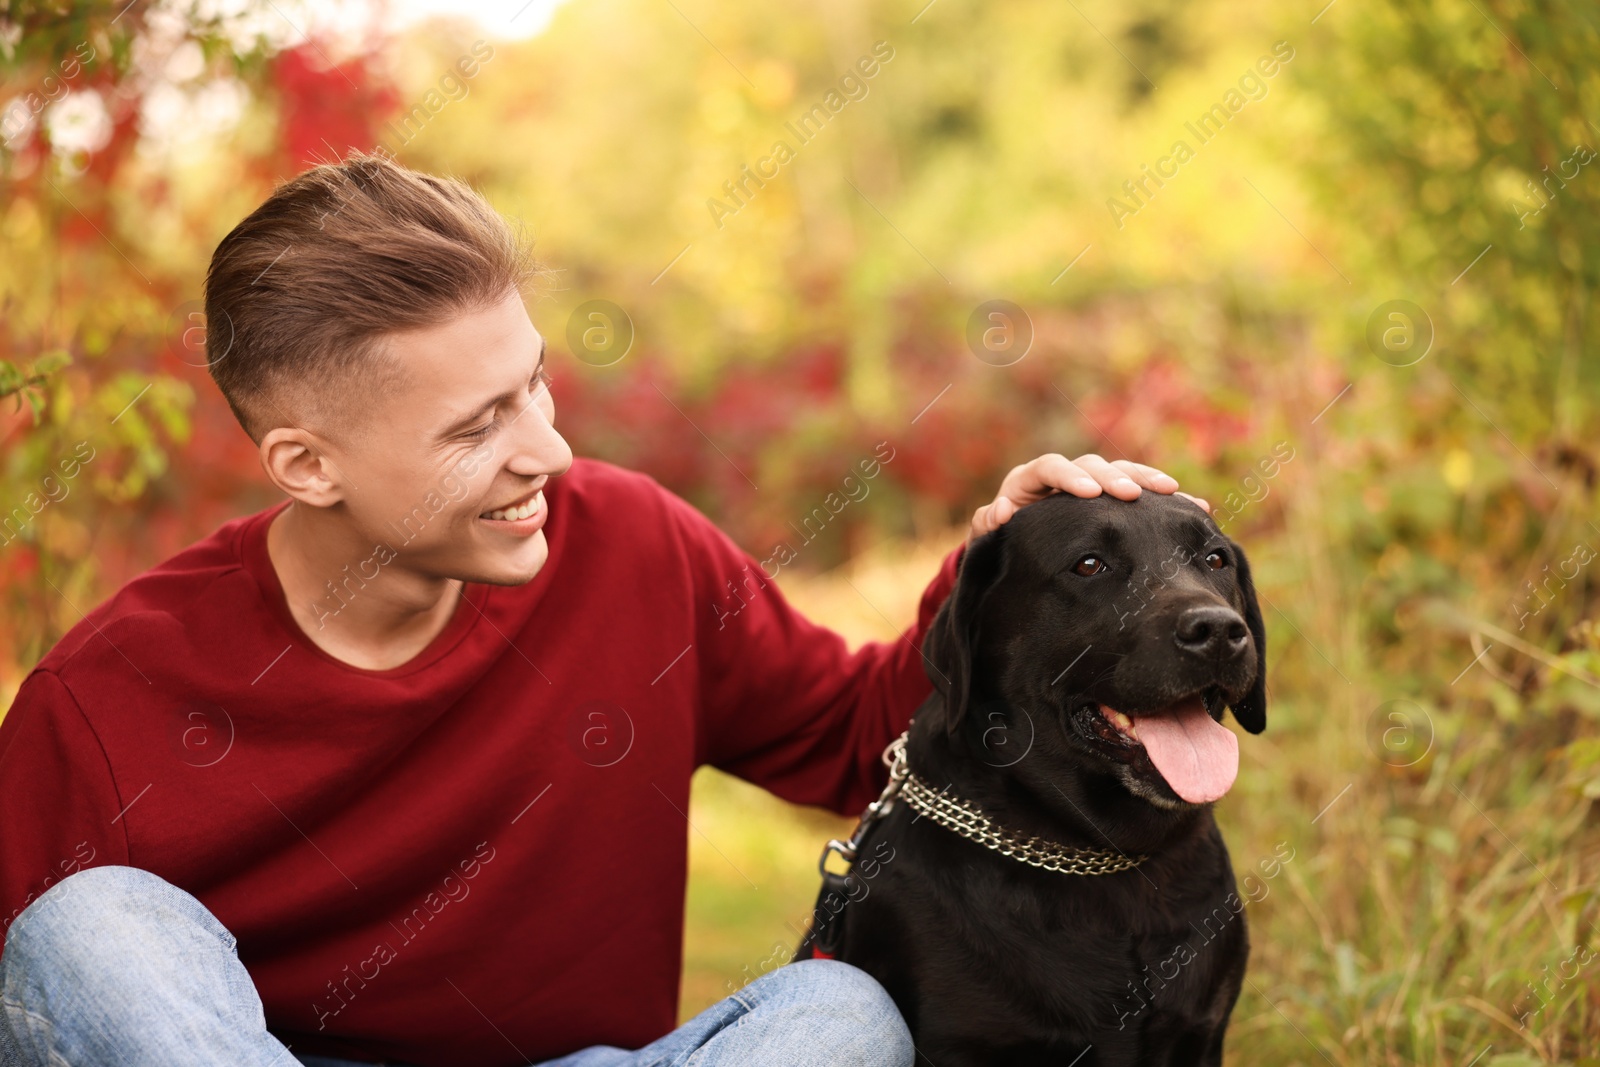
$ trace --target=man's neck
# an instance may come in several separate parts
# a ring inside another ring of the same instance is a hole
[[[268,525],[267,550],[296,623],[311,641],[333,657],[360,669],[383,670],[401,666],[423,651],[448,624],[460,602],[464,583],[458,579],[439,579],[409,572],[396,560],[385,565],[373,579],[360,576],[349,582],[357,561],[367,561],[374,550],[329,509],[316,509],[292,502]]]

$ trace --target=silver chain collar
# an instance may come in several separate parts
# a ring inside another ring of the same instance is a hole
[[[961,836],[1008,857],[1044,870],[1075,875],[1105,875],[1133,868],[1148,858],[1145,854],[1131,857],[1121,853],[1071,847],[1040,838],[1021,835],[999,826],[973,804],[934,789],[910,770],[906,752],[909,730],[888,745],[882,757],[890,770],[890,780],[878,800],[868,806],[849,842],[829,841],[820,863],[825,874],[828,853],[837,851],[848,861],[853,861],[866,828],[890,811],[895,800],[902,796],[911,809]]]

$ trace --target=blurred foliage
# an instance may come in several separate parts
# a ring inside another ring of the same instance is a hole
[[[1401,0],[1305,5],[912,0],[761,10],[707,0],[570,0],[531,41],[498,42],[470,79],[451,73],[484,34],[465,22],[307,37],[309,8],[242,1],[231,7],[145,0],[135,5],[0,2],[0,400],[0,507],[25,521],[3,532],[0,693],[119,583],[230,518],[276,499],[200,362],[199,288],[211,248],[279,180],[355,146],[470,180],[529,228],[558,281],[529,301],[535,323],[561,353],[577,306],[604,299],[624,308],[637,333],[627,356],[605,367],[568,357],[555,370],[560,424],[578,451],[646,470],[705,509],[760,559],[787,540],[801,557],[782,580],[826,622],[870,595],[858,640],[905,620],[926,576],[895,565],[946,547],[1011,466],[1046,451],[1094,451],[1158,464],[1225,511],[1271,607],[1273,729],[1246,742],[1240,784],[1218,810],[1240,871],[1288,840],[1298,859],[1250,915],[1255,956],[1229,1041],[1232,1063],[1585,1063],[1600,1057],[1600,1000],[1591,970],[1552,980],[1579,944],[1595,950],[1600,642],[1594,624],[1600,374],[1593,300],[1600,243],[1600,11],[1576,0]],[[732,859],[696,851],[684,1013],[702,1006],[792,933],[810,906],[809,858],[835,823],[750,802],[737,784],[701,775],[696,816]],[[977,305],[998,298],[1025,308],[1032,346],[1006,367],[976,357],[966,338]],[[882,440],[895,457],[810,545],[793,532]],[[890,555],[845,590],[822,571],[878,545]],[[1402,326],[1417,348],[1383,348],[1397,299],[1422,309]],[[1194,125],[1220,103],[1224,128],[1202,137]]]

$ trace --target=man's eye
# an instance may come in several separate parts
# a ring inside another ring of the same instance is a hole
[[[462,434],[463,439],[472,440],[482,439],[490,434],[498,425],[498,419],[492,419],[490,422],[476,430]],[[553,376],[546,370],[542,368],[536,371],[531,383],[536,387],[541,383],[548,388],[553,381]]]
[[[1219,550],[1210,552],[1205,558],[1206,565],[1214,570],[1220,570],[1227,566],[1228,560],[1227,555],[1223,552]]]
[[[1086,556],[1075,564],[1073,568],[1074,572],[1081,576],[1092,576],[1102,572],[1108,568],[1105,562],[1098,557]]]

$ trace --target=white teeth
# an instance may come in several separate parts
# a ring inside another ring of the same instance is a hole
[[[542,489],[528,501],[516,508],[495,510],[488,513],[483,517],[494,520],[508,521],[519,521],[530,517],[542,506]]]
[[[1137,740],[1138,736],[1136,727],[1133,720],[1125,713],[1101,706],[1104,716],[1116,726],[1118,730],[1128,737]]]

